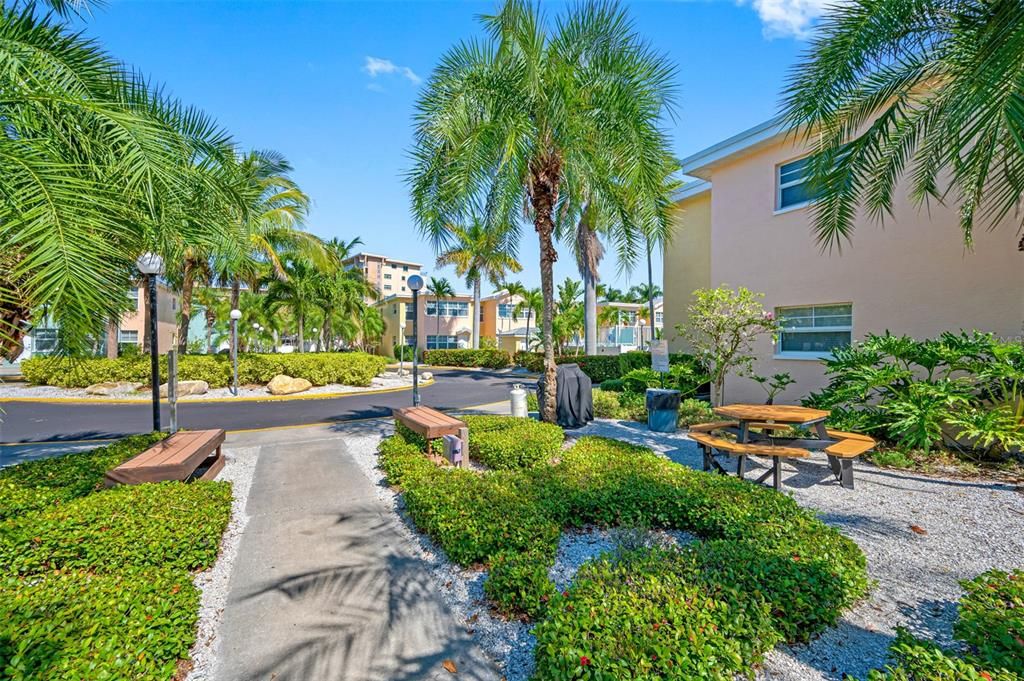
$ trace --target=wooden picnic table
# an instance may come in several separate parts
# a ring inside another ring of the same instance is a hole
[[[775,441],[783,442],[788,446],[796,447],[822,449],[837,442],[829,436],[824,422],[830,414],[828,411],[793,405],[735,404],[713,408],[713,412],[717,415],[737,421],[737,426],[733,429],[740,443],[769,439],[768,436],[752,433],[751,430],[778,430],[777,426],[796,427],[813,431],[817,437],[813,439],[809,438],[770,438]]]

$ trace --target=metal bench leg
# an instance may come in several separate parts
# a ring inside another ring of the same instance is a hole
[[[781,489],[781,458],[777,456],[773,458],[773,481],[774,489],[778,491]]]
[[[833,474],[837,480],[841,480],[841,463],[839,458],[835,456],[831,455],[827,455],[829,465]]]
[[[701,448],[703,460],[703,471],[707,472],[711,469],[710,460],[710,454],[707,448],[702,446]]]
[[[739,455],[737,465],[737,475],[740,479],[744,479],[746,459],[746,455]]]
[[[853,459],[841,459],[841,470],[840,483],[843,488],[854,490],[853,465]]]

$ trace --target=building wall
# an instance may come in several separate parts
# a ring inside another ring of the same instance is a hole
[[[861,215],[851,242],[842,244],[842,250],[822,251],[811,232],[811,207],[776,211],[776,166],[805,154],[807,150],[779,140],[743,157],[724,162],[712,169],[710,252],[710,285],[744,286],[765,294],[765,308],[837,303],[852,303],[852,338],[856,341],[871,333],[907,334],[916,338],[933,337],[946,330],[975,329],[1019,339],[1024,318],[1024,258],[1016,249],[1015,226],[1011,219],[993,231],[978,227],[973,251],[965,250],[955,208],[934,204],[927,208],[913,205],[902,187],[895,194],[894,215],[882,226]],[[821,360],[776,358],[770,339],[758,342],[755,372],[765,375],[785,370],[798,382],[782,395],[782,402],[793,402],[826,384]],[[684,257],[687,241],[674,243],[666,264],[666,295],[670,297],[671,319],[685,321],[680,309],[688,287],[701,282],[701,257]],[[731,377],[726,386],[727,401],[753,401],[765,398],[761,388],[747,378]],[[693,251],[702,250],[698,228],[693,236]],[[698,211],[691,209],[694,224],[700,224]],[[692,274],[678,271],[689,266],[695,268]]]
[[[466,348],[471,344],[472,325],[474,310],[471,296],[458,296],[444,300],[466,302],[468,307],[467,317],[426,316],[426,303],[433,297],[424,295],[419,297],[418,302],[419,313],[418,320],[418,345],[421,349],[427,347],[427,335],[454,335],[466,341]],[[404,334],[400,329],[406,314],[406,308],[412,304],[411,298],[396,297],[379,303],[385,325],[381,354],[390,357],[394,357],[393,348],[405,335],[412,336],[412,320],[405,322]]]
[[[158,350],[162,355],[172,348],[177,336],[177,315],[180,305],[179,296],[162,283],[158,285],[157,298]],[[136,290],[137,303],[135,312],[128,312],[121,319],[117,327],[121,330],[137,331],[140,348],[144,337],[145,307],[145,289],[140,285]]]
[[[674,212],[674,228],[673,237],[665,247],[663,256],[664,268],[664,338],[669,341],[670,352],[686,350],[685,343],[676,330],[677,325],[686,324],[688,307],[692,302],[692,294],[695,290],[708,287],[711,281],[711,192],[705,192],[678,203]]]

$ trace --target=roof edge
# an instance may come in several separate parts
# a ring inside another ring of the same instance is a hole
[[[682,173],[706,180],[710,180],[709,173],[703,172],[709,166],[756,145],[772,139],[788,130],[781,116],[776,116],[768,120],[684,158],[680,162]]]

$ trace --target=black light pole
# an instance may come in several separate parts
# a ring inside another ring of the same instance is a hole
[[[412,292],[412,303],[414,312],[413,317],[413,406],[419,406],[420,402],[420,398],[418,386],[418,296],[419,290],[424,286],[424,281],[422,277],[418,275],[411,275],[407,281],[407,285]]]
[[[158,277],[163,271],[163,262],[161,257],[154,253],[145,253],[137,259],[136,264],[140,272],[146,277],[148,292],[147,304],[149,316],[149,325],[151,368],[152,407],[153,432],[161,432],[159,354],[158,346],[157,295]]]

